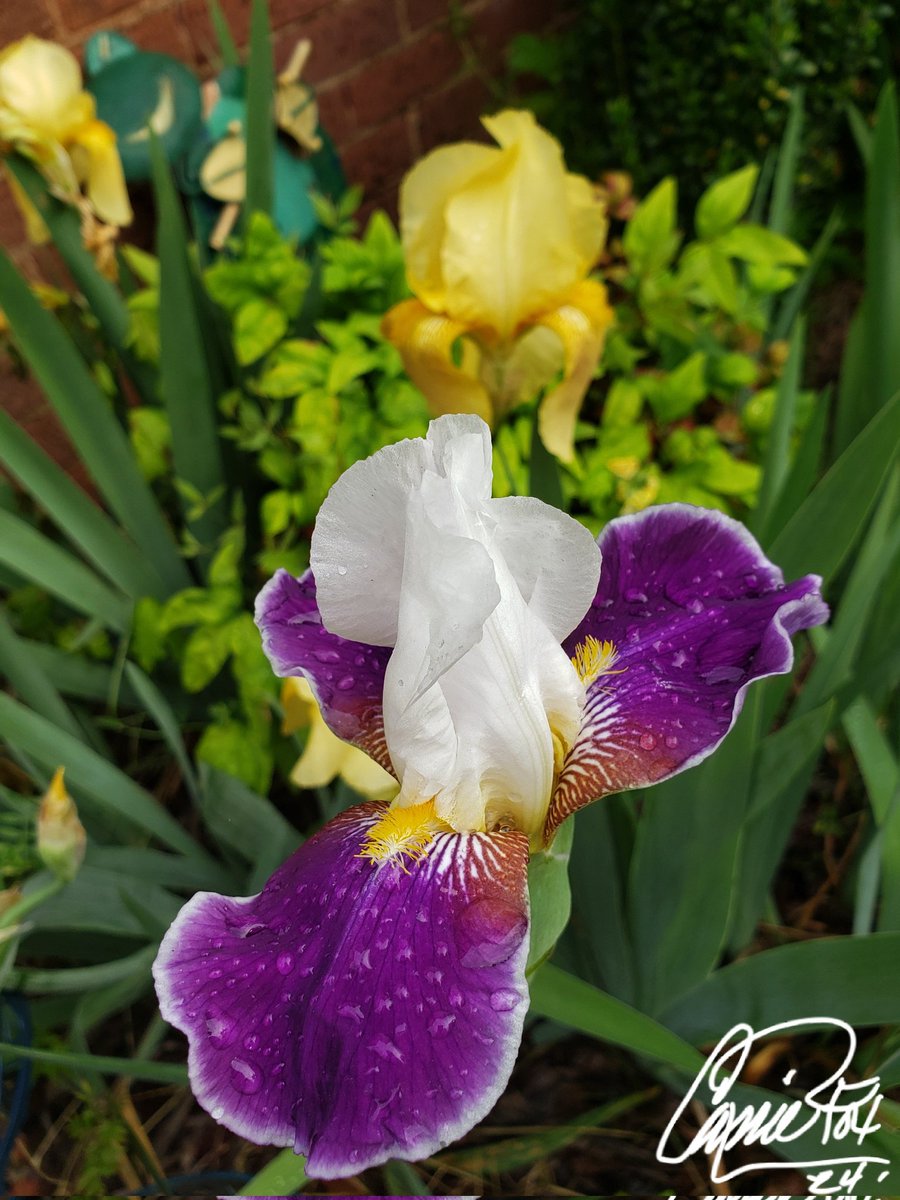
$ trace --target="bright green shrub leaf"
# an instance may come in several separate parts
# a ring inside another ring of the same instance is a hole
[[[721,445],[704,460],[700,481],[702,485],[721,495],[749,498],[755,495],[759,487],[761,476],[761,469],[758,464],[743,461],[734,457]]]
[[[630,266],[638,275],[649,274],[660,270],[670,262],[676,253],[681,237],[675,230],[676,208],[676,184],[674,178],[666,178],[642,201],[627,224],[623,240],[623,247]]]
[[[644,401],[643,393],[633,379],[616,378],[613,382],[604,402],[601,419],[603,426],[629,426],[634,424],[639,418]]]
[[[717,238],[715,243],[718,248],[731,256],[740,260],[765,266],[790,265],[803,266],[807,260],[806,252],[789,238],[758,225],[743,224],[737,226]]]
[[[602,466],[612,470],[614,474],[628,474],[628,469],[621,470],[625,463],[632,462],[634,469],[649,458],[651,451],[650,435],[647,426],[643,424],[625,426],[601,427],[598,433],[596,447],[588,456],[589,467]]]
[[[224,621],[242,606],[243,600],[240,588],[227,586],[209,588],[188,588],[176,594],[164,605],[160,620],[160,629],[166,633],[174,629],[195,624],[218,624]]]
[[[753,289],[764,294],[775,294],[785,290],[793,285],[796,279],[796,273],[788,267],[762,263],[749,263],[747,269],[747,279]]]
[[[196,748],[196,759],[237,778],[258,793],[264,794],[269,788],[273,767],[273,758],[270,747],[262,743],[249,726],[238,720],[224,718],[208,726],[204,732]]]
[[[168,418],[163,410],[144,406],[129,409],[127,414],[131,441],[141,472],[147,481],[153,481],[163,477],[170,468],[171,429]]]
[[[274,537],[283,532],[291,522],[293,511],[293,494],[283,489],[276,489],[266,494],[263,498],[260,508],[262,524],[267,535]]]
[[[259,716],[268,724],[268,698],[273,695],[276,682],[272,674],[271,667],[263,651],[260,636],[250,612],[242,612],[228,624],[228,633],[233,659],[232,668],[243,704],[252,720]]]
[[[220,545],[210,564],[208,575],[210,586],[230,585],[240,585],[241,575],[241,563],[244,550],[245,536],[243,527],[235,526],[228,530],[221,540]]]
[[[284,342],[274,350],[267,360],[265,369],[253,386],[259,394],[277,399],[295,397],[315,386],[320,386],[324,381],[331,357],[330,352],[323,346],[314,342],[297,339],[292,339]]]
[[[737,353],[728,353],[712,360],[710,365],[716,383],[731,388],[751,386],[756,380],[759,368],[756,360],[748,355]]]
[[[276,345],[286,332],[288,327],[287,317],[281,309],[271,302],[255,297],[241,305],[235,316],[233,333],[235,351],[239,364],[246,366],[258,360]]]
[[[642,383],[646,390],[647,398],[658,419],[662,421],[674,421],[690,412],[707,395],[706,372],[707,353],[697,350],[686,359],[674,370],[660,378],[645,377]]]
[[[192,632],[182,652],[181,663],[181,677],[184,688],[190,693],[199,692],[211,682],[222,669],[231,651],[231,639],[228,625],[213,626],[201,625]]]
[[[754,163],[715,181],[701,196],[695,211],[695,224],[698,236],[704,239],[714,238],[730,229],[745,215],[753,195],[759,171]]]
[[[336,393],[340,392],[351,382],[377,366],[378,361],[375,355],[363,348],[346,350],[338,353],[331,362],[328,374],[327,386],[329,390]]]
[[[131,653],[143,669],[148,672],[165,656],[164,636],[166,632],[162,624],[163,604],[151,597],[144,597],[137,601],[134,609],[130,648]]]

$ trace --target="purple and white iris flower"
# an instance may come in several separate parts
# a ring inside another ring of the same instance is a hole
[[[751,681],[791,669],[791,635],[828,618],[815,575],[788,585],[742,526],[719,513],[676,503],[613,520],[596,542],[578,522],[534,498],[491,499],[491,444],[487,426],[476,416],[445,416],[431,423],[427,437],[385,447],[341,476],[321,508],[312,542],[311,570],[298,579],[281,570],[257,598],[257,622],[276,674],[307,677],[332,731],[362,748],[396,776],[402,788],[393,803],[360,803],[328,823],[279,868],[258,896],[237,899],[201,892],[186,904],[164,939],[154,970],[163,1017],[188,1036],[191,1085],[200,1103],[223,1125],[254,1142],[295,1147],[313,1177],[338,1178],[396,1157],[419,1160],[459,1137],[487,1114],[504,1089],[513,1065],[528,1004],[529,909],[526,876],[529,854],[547,845],[562,820],[600,796],[661,781],[707,758],[732,726]]]

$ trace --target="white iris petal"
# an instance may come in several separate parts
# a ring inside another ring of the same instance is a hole
[[[402,787],[398,804],[415,804],[434,797],[436,813],[460,832],[482,829],[505,817],[531,835],[542,827],[554,781],[554,736],[568,746],[578,730],[584,687],[559,642],[578,624],[596,592],[600,554],[588,531],[570,518],[535,499],[491,500],[490,438],[486,425],[476,416],[447,416],[431,423],[428,436],[388,447],[351,469],[335,485],[322,508],[313,539],[311,560],[325,626],[342,637],[395,647],[385,675],[384,718],[387,744]]]

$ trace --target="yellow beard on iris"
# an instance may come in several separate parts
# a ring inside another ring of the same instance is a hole
[[[395,806],[388,809],[383,816],[367,833],[358,857],[369,859],[375,865],[391,861],[405,872],[409,872],[408,862],[414,864],[426,856],[436,834],[451,828],[437,817],[433,799],[416,805],[403,807]]]

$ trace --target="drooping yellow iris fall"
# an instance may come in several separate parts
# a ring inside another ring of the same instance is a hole
[[[396,780],[362,750],[338,738],[327,726],[309,683],[303,677],[289,677],[283,683],[281,699],[284,714],[282,732],[287,735],[305,727],[309,730],[305,749],[291,772],[291,779],[298,787],[315,788],[324,786],[340,776],[353,790],[373,800],[390,800],[400,788]]]
[[[547,385],[563,370],[562,381],[544,396],[539,414],[539,428],[545,446],[564,461],[572,460],[576,415],[597,363],[612,316],[603,285],[587,277],[603,245],[607,226],[604,206],[587,179],[567,172],[559,144],[525,111],[508,110],[482,120],[497,147],[464,142],[440,148],[427,155],[405,178],[400,193],[401,232],[409,283],[416,297],[394,307],[386,316],[383,329],[402,354],[409,375],[427,396],[434,413],[473,412],[491,423]]]
[[[33,160],[54,193],[67,202],[79,204],[83,189],[91,212],[104,223],[119,227],[130,223],[132,213],[114,132],[108,125],[96,118],[94,97],[82,89],[81,71],[77,59],[66,47],[29,35],[0,52],[0,152],[15,150]],[[14,185],[13,192],[27,219],[33,240],[42,240],[46,235],[43,224],[23,192]]]

